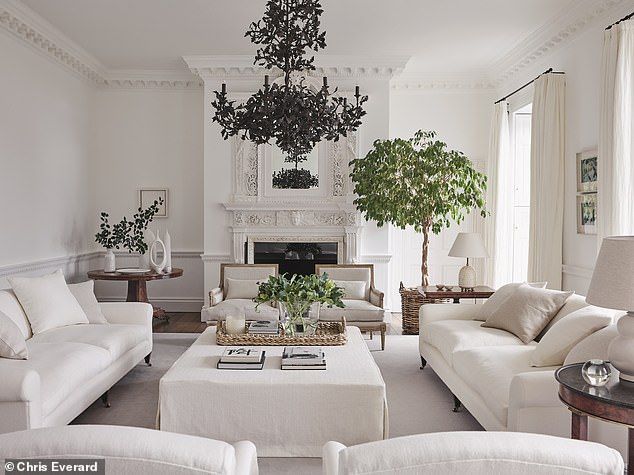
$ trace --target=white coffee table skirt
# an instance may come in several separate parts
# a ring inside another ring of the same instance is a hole
[[[348,327],[349,339],[347,346],[325,347],[328,368],[324,371],[280,371],[282,347],[266,347],[267,359],[263,371],[216,370],[215,366],[225,347],[215,345],[215,328],[209,327],[160,380],[159,401],[159,424],[161,430],[206,437],[231,443],[250,439],[256,446],[260,457],[320,457],[323,444],[333,439],[349,446],[387,438],[388,427],[385,382],[357,327]]]

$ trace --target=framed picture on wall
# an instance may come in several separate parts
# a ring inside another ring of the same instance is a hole
[[[578,234],[585,234],[592,235],[596,234],[597,212],[597,193],[588,193],[586,194],[581,194],[577,195],[577,230]]]
[[[577,154],[577,192],[582,193],[597,192],[597,179],[598,173],[597,169],[598,161],[598,152],[596,148],[591,150],[583,151]]]
[[[168,188],[145,188],[139,190],[139,206],[144,209],[152,205],[156,201],[162,198],[163,204],[159,206],[159,210],[155,217],[158,218],[166,218],[168,215]]]

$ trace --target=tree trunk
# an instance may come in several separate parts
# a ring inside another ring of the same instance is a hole
[[[422,286],[429,286],[428,265],[429,236],[430,226],[427,222],[423,228],[422,258],[421,275],[422,273]]]

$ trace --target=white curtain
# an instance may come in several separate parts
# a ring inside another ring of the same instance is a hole
[[[510,152],[510,141],[508,104],[504,101],[494,105],[489,142],[489,147],[487,165],[487,210],[491,214],[484,219],[484,239],[489,255],[484,268],[484,280],[485,284],[495,288],[512,281],[512,258],[513,254],[512,241],[512,212],[513,200],[511,183],[512,167]]]
[[[564,188],[565,132],[565,75],[550,73],[541,76],[534,82],[534,95],[532,108],[530,214],[528,280],[533,282],[546,281],[550,289],[560,289],[562,281],[562,251],[563,229]]]
[[[597,218],[598,246],[600,247],[603,237],[614,235],[629,235],[634,234],[634,112],[634,21],[629,20],[614,26],[605,32],[603,50],[598,169]]]

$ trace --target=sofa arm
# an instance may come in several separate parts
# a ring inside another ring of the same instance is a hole
[[[0,384],[0,402],[35,402],[39,401],[40,395],[40,385],[41,383],[39,374],[34,370],[21,367],[22,362],[13,360],[9,361],[0,360],[0,374],[2,374],[2,384]],[[11,365],[4,363],[14,363]]]
[[[509,398],[509,408],[544,407],[561,406],[562,404],[559,399],[558,394],[558,384],[554,376],[555,369],[549,369],[540,371],[520,373],[514,376],[511,382]]]
[[[241,441],[234,444],[233,445],[235,452],[236,464],[235,475],[258,475],[258,470],[257,453],[255,445],[251,442],[247,441]]]
[[[222,289],[218,287],[213,289],[209,292],[209,296],[210,306],[214,306],[218,304],[224,300],[224,295]]]
[[[376,288],[372,287],[370,289],[369,300],[371,304],[377,307],[383,308],[384,304],[384,293],[375,289]]]
[[[339,454],[342,450],[346,448],[342,443],[331,441],[326,443],[323,447],[322,452],[322,471],[323,475],[339,475]]]
[[[445,304],[442,304],[422,304],[419,310],[419,326],[436,321],[449,320],[472,320],[481,306],[473,303]]]

